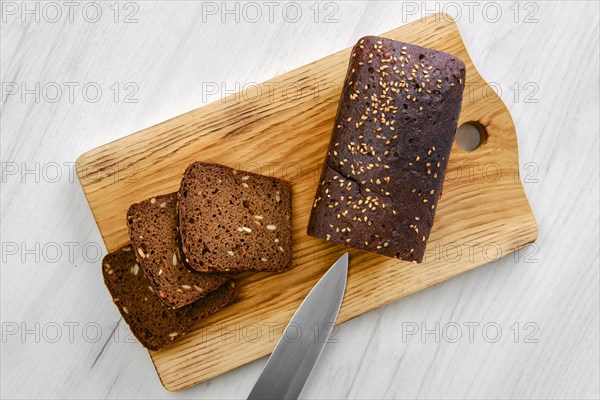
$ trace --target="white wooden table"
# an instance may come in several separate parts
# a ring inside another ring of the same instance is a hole
[[[385,32],[429,12],[445,11],[456,16],[469,52],[482,75],[499,89],[518,127],[521,175],[527,179],[525,189],[539,224],[539,240],[535,246],[341,325],[336,343],[328,346],[301,396],[312,398],[599,398],[599,7],[597,2],[462,3],[408,2],[223,2],[162,1],[45,3],[2,1],[1,42],[1,243],[1,398],[34,398],[245,398],[267,359],[260,360],[181,393],[169,393],[162,388],[146,351],[129,336],[102,282],[99,260],[106,251],[74,172],[74,162],[80,153],[187,111],[251,84],[277,75],[352,45],[361,35]]]

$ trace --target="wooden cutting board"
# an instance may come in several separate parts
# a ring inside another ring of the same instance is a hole
[[[294,266],[290,271],[279,274],[263,273],[247,274],[239,281],[240,293],[235,303],[201,322],[194,331],[165,349],[150,353],[161,381],[168,390],[177,391],[199,383],[270,353],[287,323],[305,296],[330,265],[348,249],[306,236],[307,222],[334,120],[350,53],[349,48],[231,96],[87,152],[78,159],[77,173],[107,248],[112,251],[128,242],[125,217],[128,206],[133,202],[177,190],[184,167],[196,160],[211,161],[254,172],[286,179],[293,184],[293,226]],[[520,182],[516,132],[508,109],[475,69],[454,23],[448,15],[436,14],[386,33],[382,36],[452,53],[464,60],[467,70],[466,87],[459,124],[475,121],[487,130],[487,141],[475,151],[465,152],[455,145],[452,150],[445,184],[427,249],[425,262],[421,264],[408,263],[350,249],[350,270],[345,299],[338,319],[340,323],[520,249],[537,239],[537,226]]]

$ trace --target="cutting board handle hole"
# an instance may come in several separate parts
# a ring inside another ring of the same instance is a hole
[[[457,131],[455,139],[457,144],[463,151],[472,152],[484,144],[487,140],[488,135],[484,126],[474,120],[460,125]]]

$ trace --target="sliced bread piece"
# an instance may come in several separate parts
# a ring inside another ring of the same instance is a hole
[[[151,350],[157,350],[171,343],[178,338],[184,335],[201,319],[217,311],[234,300],[237,290],[233,281],[227,282],[205,297],[187,306],[177,309],[171,309],[159,300],[145,275],[136,265],[136,259],[134,251],[131,246],[126,246],[105,256],[102,269],[105,283],[112,297],[115,304],[134,335],[142,345]]]
[[[236,170],[225,166],[211,163],[195,162],[187,168],[183,177],[179,193],[179,225],[182,250],[190,267],[198,271],[282,271],[292,266],[292,221],[291,186],[286,182],[279,179]]]
[[[164,303],[173,308],[178,308],[194,302],[203,297],[220,286],[231,278],[230,274],[216,273],[204,273],[193,271],[186,266],[181,253],[178,241],[177,193],[173,193],[154,197],[131,205],[127,214],[128,227],[130,239],[138,261],[155,291]]]

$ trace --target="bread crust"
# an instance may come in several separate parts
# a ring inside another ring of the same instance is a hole
[[[461,60],[450,54],[380,37],[368,36],[359,40],[353,48],[329,147],[316,194],[307,230],[309,235],[333,242],[398,259],[421,262],[424,256],[427,241],[432,227],[460,112],[465,78],[465,66]]]
[[[157,350],[170,344],[190,331],[199,320],[219,310],[233,301],[237,293],[237,288],[234,281],[228,281],[207,296],[187,306],[176,309],[172,309],[159,300],[145,275],[140,271],[135,270],[136,259],[133,247],[129,245],[105,256],[102,263],[102,271],[105,283],[118,309],[133,334],[143,346],[151,350]]]

